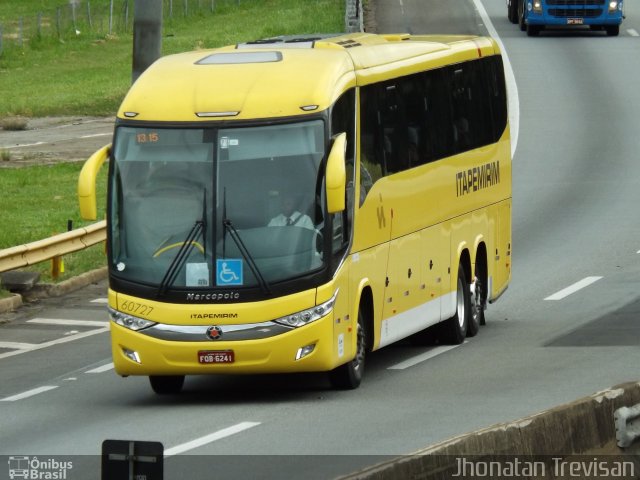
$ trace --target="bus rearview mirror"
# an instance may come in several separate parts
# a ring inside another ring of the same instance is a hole
[[[328,211],[331,214],[340,212],[345,209],[346,169],[345,167],[346,147],[346,133],[340,133],[335,138],[328,157],[326,171],[326,192]]]
[[[81,171],[78,182],[78,197],[81,217],[85,220],[96,220],[97,216],[96,187],[96,181],[97,175],[105,160],[109,157],[111,145],[109,144],[96,151],[85,163]]]

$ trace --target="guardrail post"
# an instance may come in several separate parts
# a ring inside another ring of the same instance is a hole
[[[64,273],[64,261],[62,255],[57,255],[51,258],[52,263],[51,268],[51,275],[54,280],[58,278],[60,274]],[[73,220],[67,220],[67,232],[71,232],[73,229]]]
[[[614,418],[616,430],[616,435],[617,445],[622,448],[629,447],[636,439],[640,438],[640,403],[630,408],[628,407],[622,407],[614,411]]]
[[[64,272],[64,265],[63,258],[60,256],[56,256],[51,259],[52,264],[51,267],[51,275],[54,280],[58,278],[62,272],[63,274]]]

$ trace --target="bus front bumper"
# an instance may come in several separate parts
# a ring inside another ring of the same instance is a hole
[[[305,326],[287,331],[271,337],[248,340],[228,341],[221,340],[203,341],[186,341],[157,338],[140,331],[135,331],[111,322],[111,334],[112,352],[115,370],[120,375],[176,375],[199,374],[246,374],[327,371],[336,367],[334,351],[332,314]],[[342,364],[348,359],[341,359]]]
[[[620,25],[622,22],[622,13],[610,14],[606,14],[596,17],[582,16],[578,14],[565,16],[556,16],[548,14],[536,14],[529,12],[526,18],[526,23],[530,25],[549,26],[558,26],[591,25]]]

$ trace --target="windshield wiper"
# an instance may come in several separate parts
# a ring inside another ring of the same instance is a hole
[[[228,231],[232,239],[254,275],[258,281],[260,287],[265,294],[270,295],[271,293],[269,286],[259,269],[253,257],[243,242],[232,222],[226,215],[226,187],[223,192],[223,218],[222,222],[223,228],[223,257],[225,257],[225,239],[227,231]]]
[[[202,218],[196,221],[187,235],[186,239],[183,241],[177,254],[171,262],[158,288],[157,297],[164,297],[168,289],[175,281],[179,273],[196,243],[196,239],[202,234],[203,242],[203,255],[206,255],[206,189],[203,190],[203,205]]]

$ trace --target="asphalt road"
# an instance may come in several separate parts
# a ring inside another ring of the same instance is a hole
[[[513,280],[507,293],[487,311],[487,323],[478,336],[460,346],[446,351],[402,344],[387,347],[369,357],[365,379],[359,390],[344,392],[329,390],[327,380],[321,375],[188,378],[182,396],[156,397],[143,378],[119,379],[111,370],[104,304],[91,302],[105,296],[106,285],[97,285],[65,298],[45,300],[13,314],[10,322],[0,327],[0,455],[73,455],[75,473],[86,467],[83,478],[96,478],[101,442],[107,438],[161,441],[170,453],[165,478],[282,478],[329,479],[392,455],[406,454],[461,433],[528,415],[616,384],[639,379],[640,351],[640,223],[636,207],[640,202],[640,164],[637,160],[637,107],[640,97],[634,82],[640,73],[640,41],[634,29],[640,29],[640,6],[627,1],[627,18],[617,39],[597,33],[546,33],[531,39],[507,21],[504,0],[437,1],[378,0],[375,13],[377,31],[498,33],[508,55],[519,100],[511,109],[518,140],[514,157]],[[84,323],[53,324],[45,319],[80,320]]]
[[[60,161],[85,161],[92,153],[110,142],[113,131],[114,118],[108,117],[77,117],[50,117],[29,119],[24,130],[6,130],[0,129],[0,150],[9,152],[9,160],[0,161],[0,168],[52,163]]]

